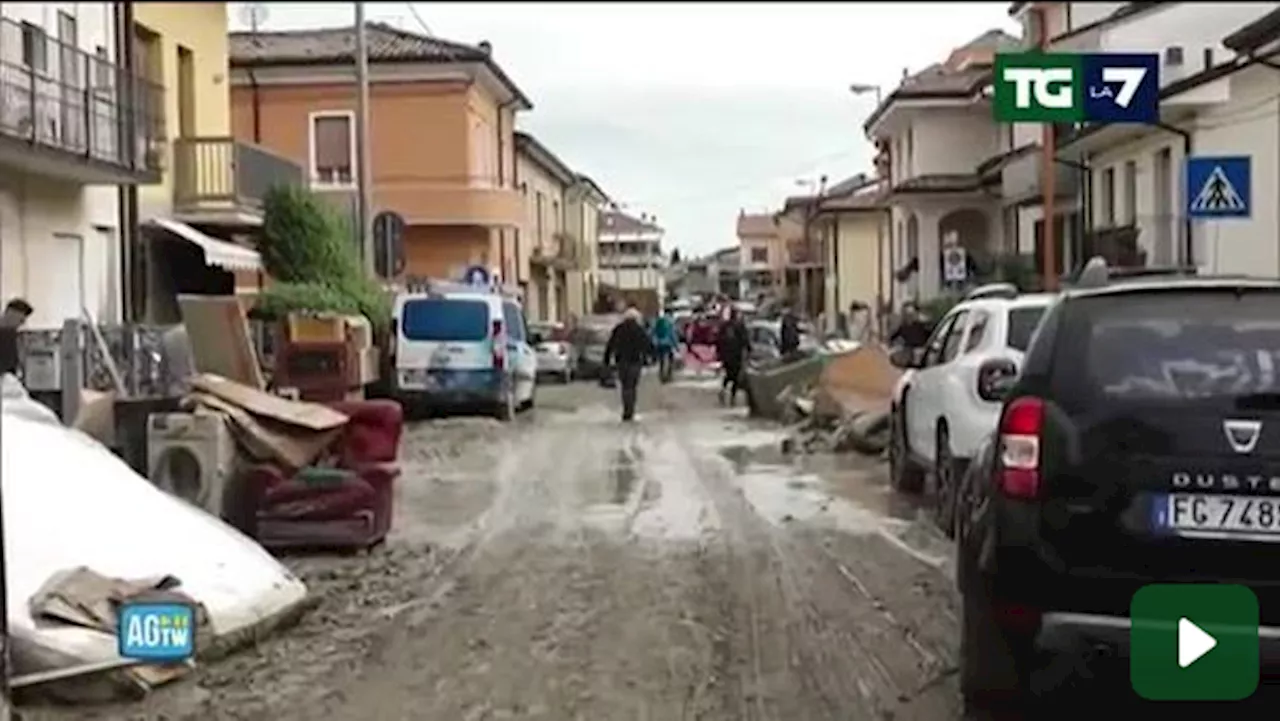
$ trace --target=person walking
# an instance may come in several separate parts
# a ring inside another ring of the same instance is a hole
[[[915,304],[908,302],[903,309],[903,320],[890,336],[888,341],[892,347],[898,345],[912,349],[917,349],[923,347],[931,334],[932,329],[923,314]]]
[[[799,349],[801,341],[801,334],[799,326],[799,320],[792,308],[789,306],[784,309],[780,322],[779,337],[779,352],[782,358],[786,358]]]
[[[719,397],[722,404],[727,401],[730,406],[734,405],[737,393],[740,387],[746,358],[750,350],[750,342],[749,333],[737,309],[731,309],[727,320],[721,329],[717,339],[717,351],[724,374]]]
[[[654,355],[655,350],[648,334],[642,324],[640,311],[633,306],[627,308],[622,321],[614,327],[607,342],[603,359],[604,366],[608,367],[616,360],[622,407],[622,420],[628,422],[634,420],[639,380],[646,360]]]
[[[664,311],[655,320],[652,327],[652,342],[654,346],[659,366],[659,376],[662,383],[669,382],[671,378],[675,354],[678,350],[679,340],[675,325],[668,312]]]
[[[14,298],[7,303],[0,318],[0,375],[7,374],[18,375],[21,364],[18,339],[18,332],[33,312],[32,305],[20,298]]]

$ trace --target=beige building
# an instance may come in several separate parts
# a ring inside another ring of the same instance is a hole
[[[872,310],[870,318],[874,323],[882,306],[891,302],[892,284],[892,266],[890,235],[890,209],[882,202],[886,187],[882,181],[868,181],[845,193],[824,198],[813,220],[816,234],[822,238],[826,254],[824,265],[827,270],[824,307],[835,311],[826,313],[827,330],[835,330],[838,313],[848,313],[851,306],[856,303]]]
[[[748,213],[740,211],[736,228],[740,252],[740,267],[748,296],[754,298],[756,294],[781,286],[784,282],[789,258],[788,253],[788,244],[802,237],[802,225],[788,215],[776,213]]]
[[[576,266],[576,249],[573,238],[567,234],[566,191],[576,183],[576,174],[530,134],[517,131],[515,135],[517,185],[523,197],[524,220],[517,232],[516,254],[520,269],[520,277],[528,277],[525,295],[526,311],[531,319],[546,321],[564,321],[569,313],[567,291],[569,271]]]
[[[590,313],[596,297],[599,284],[599,263],[597,243],[600,212],[610,200],[606,193],[588,176],[578,173],[575,184],[565,192],[566,214],[566,230],[576,249],[574,268],[568,272],[567,303],[570,314],[578,317]]]

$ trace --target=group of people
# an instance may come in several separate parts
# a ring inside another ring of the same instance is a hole
[[[624,312],[623,319],[613,330],[608,340],[603,360],[606,368],[616,366],[621,398],[623,422],[634,420],[638,386],[643,368],[650,359],[657,359],[660,379],[665,383],[670,379],[675,357],[682,343],[713,345],[723,373],[719,397],[721,404],[734,405],[739,391],[744,390],[743,375],[751,349],[751,337],[744,318],[738,310],[731,308],[717,328],[701,322],[690,326],[683,340],[668,312],[660,314],[648,331],[644,326],[641,312],[636,307],[630,307]],[[801,335],[798,317],[789,309],[782,315],[779,337],[779,351],[784,357],[794,352],[800,347]]]

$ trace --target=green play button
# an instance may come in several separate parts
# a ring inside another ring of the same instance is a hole
[[[1131,682],[1136,693],[1149,700],[1186,701],[1227,701],[1247,698],[1256,690],[1259,677],[1258,602],[1252,591],[1245,586],[1212,584],[1159,584],[1142,587],[1131,601]]]

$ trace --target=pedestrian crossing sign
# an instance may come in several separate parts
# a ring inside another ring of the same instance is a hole
[[[1251,214],[1251,158],[1247,156],[1203,156],[1187,158],[1185,176],[1186,182],[1187,216],[1194,219],[1237,218],[1249,218]]]

